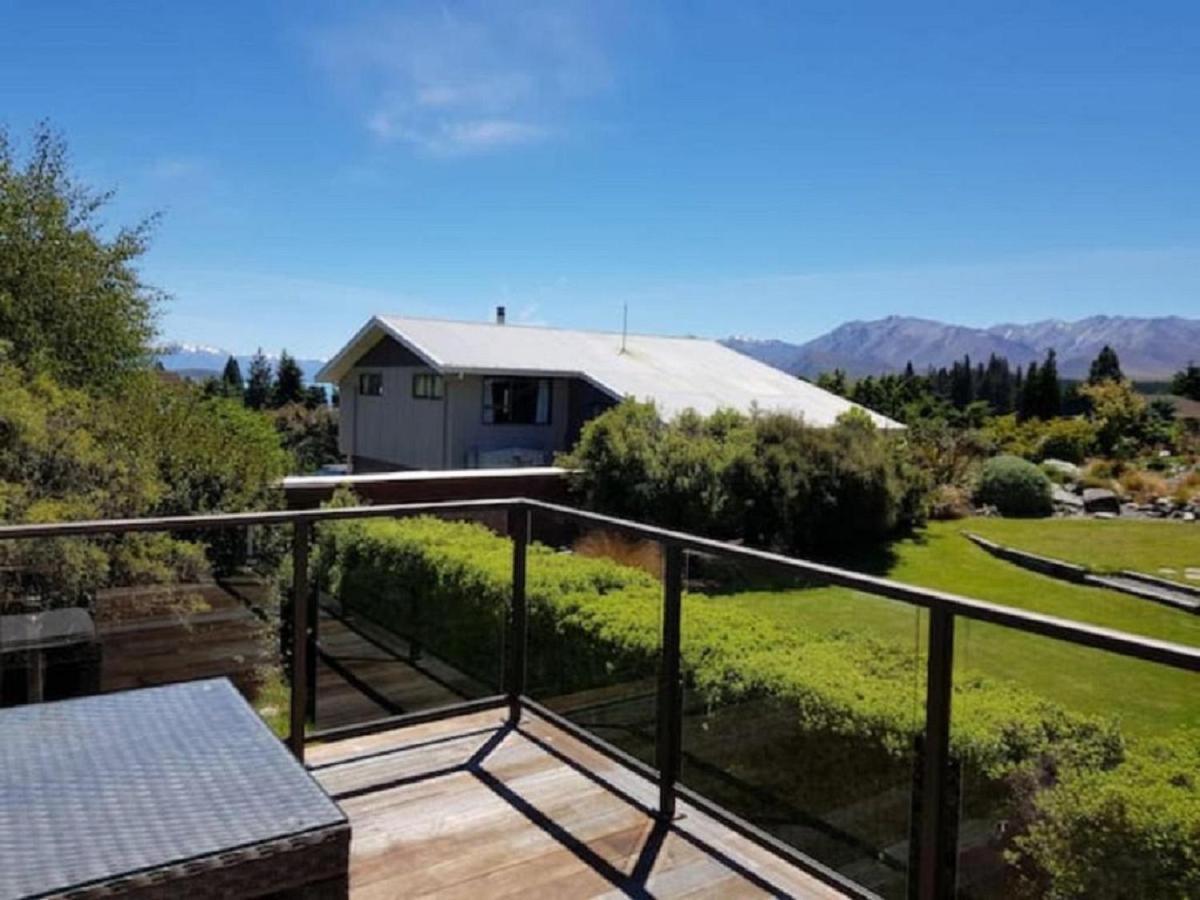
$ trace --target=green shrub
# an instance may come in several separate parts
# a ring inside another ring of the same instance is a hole
[[[1200,732],[1184,733],[1171,740],[1160,740],[1141,748],[1121,765],[1108,770],[1068,768],[1057,785],[1034,796],[1034,821],[1016,843],[1022,856],[1034,865],[1026,886],[1032,895],[1065,898],[1200,897]]]
[[[743,539],[757,545],[795,553],[831,549],[878,540],[917,520],[923,511],[925,479],[912,462],[905,438],[879,431],[865,414],[847,414],[830,428],[815,428],[792,416],[774,413],[749,416],[726,410],[705,418],[688,411],[668,423],[661,422],[653,406],[628,400],[588,423],[574,451],[560,460],[575,471],[572,487],[586,506],[608,513],[726,539]]]
[[[1078,464],[1083,462],[1095,449],[1097,442],[1097,432],[1093,423],[1081,418],[1059,418],[1042,423],[1042,432],[1037,445],[1037,456],[1039,460],[1058,459]]]
[[[996,507],[1003,515],[1017,517],[1049,516],[1053,510],[1051,495],[1052,483],[1045,473],[1032,463],[1018,457],[1006,455],[992,458],[985,463],[976,490],[976,498],[978,502]]]

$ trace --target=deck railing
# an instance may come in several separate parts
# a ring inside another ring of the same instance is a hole
[[[680,785],[684,697],[681,637],[685,553],[703,554],[846,588],[927,611],[925,709],[920,770],[915,778],[912,868],[909,873],[910,895],[925,899],[953,896],[955,882],[956,832],[952,797],[951,722],[956,624],[961,620],[981,622],[1194,673],[1200,672],[1200,649],[936,591],[854,571],[535,500],[516,498],[8,526],[0,527],[0,541],[245,528],[255,526],[291,526],[292,535],[291,635],[305,638],[291,641],[290,749],[303,760],[305,740],[347,736],[507,705],[515,718],[526,708],[549,718],[593,746],[659,782],[658,814],[669,821],[675,814],[679,796],[746,835],[796,860],[851,895],[871,894],[840,875],[808,858],[800,859],[790,846]],[[315,734],[309,729],[316,678],[318,610],[308,571],[314,526],[326,522],[421,515],[449,516],[504,515],[512,547],[512,589],[503,662],[504,689],[501,694]],[[654,764],[653,768],[527,696],[525,677],[529,620],[526,587],[531,520],[533,516],[658,544],[662,555],[662,629],[658,670]]]

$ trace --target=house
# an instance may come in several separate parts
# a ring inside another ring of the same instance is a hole
[[[829,425],[855,404],[710,340],[560,329],[506,324],[501,306],[495,324],[380,315],[371,318],[319,372],[316,380],[338,385],[340,397],[340,448],[357,472],[403,469],[444,469],[546,464],[556,452],[572,447],[584,423],[625,397],[652,401],[667,419],[689,408],[706,415],[722,408],[789,412],[820,426]],[[870,413],[880,427],[899,427],[887,418]]]

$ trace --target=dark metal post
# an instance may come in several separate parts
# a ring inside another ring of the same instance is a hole
[[[306,711],[306,720],[315,727],[317,711],[317,675],[319,628],[318,591],[306,580],[308,638],[306,642],[306,692],[307,696]]]
[[[659,814],[664,821],[674,818],[676,797],[675,786],[681,774],[682,741],[682,713],[683,697],[681,677],[681,617],[683,552],[679,546],[663,544],[663,622],[657,708],[658,728],[656,751],[660,793]]]
[[[916,878],[916,896],[922,900],[947,900],[954,895],[957,842],[953,811],[949,809],[951,790],[950,732],[953,676],[954,615],[944,610],[931,607],[930,614],[927,671],[926,720],[923,745],[924,757],[920,783],[921,795],[917,871],[909,875]]]
[[[526,688],[527,610],[526,582],[527,562],[527,551],[530,527],[530,512],[526,506],[520,504],[508,509],[507,529],[513,545],[512,570],[512,592],[509,624],[507,670],[507,692],[510,709],[510,717],[516,722],[520,716],[520,699]]]
[[[293,527],[292,655],[289,746],[296,758],[303,763],[304,753],[305,730],[308,708],[308,661],[310,653],[308,561],[309,552],[310,526],[307,522],[297,521]]]

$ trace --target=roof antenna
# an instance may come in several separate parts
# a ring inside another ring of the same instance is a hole
[[[626,301],[623,305],[622,335],[620,351],[621,355],[626,353],[626,345],[628,318],[628,305]]]

